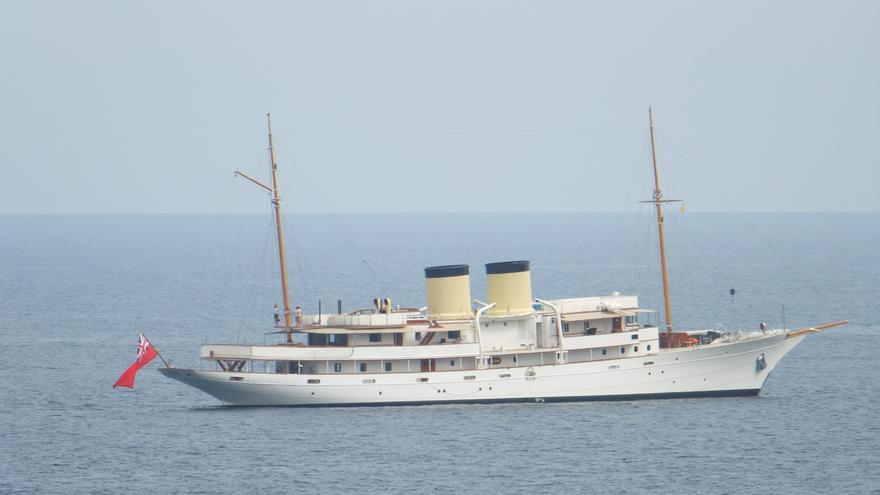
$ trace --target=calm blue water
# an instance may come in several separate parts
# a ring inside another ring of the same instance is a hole
[[[787,324],[794,327],[848,317],[848,326],[808,338],[781,363],[758,398],[678,400],[607,403],[485,405],[339,409],[225,408],[208,396],[160,376],[153,365],[140,373],[135,390],[111,390],[111,385],[133,358],[137,331],[142,329],[163,353],[180,365],[194,364],[198,346],[205,341],[261,341],[272,320],[272,303],[279,302],[270,218],[259,216],[0,216],[0,492],[117,492],[126,491],[239,493],[280,492],[665,493],[867,493],[880,491],[880,387],[877,375],[880,329],[875,312],[880,276],[880,214],[690,214],[668,216],[674,322],[678,328],[753,328],[761,321],[781,326],[783,304]],[[514,259],[532,260],[534,295],[547,298],[617,292],[639,294],[643,307],[659,307],[659,280],[650,215],[570,214],[562,215],[380,215],[291,217],[286,223],[294,299],[312,311],[320,298],[331,309],[341,297],[347,310],[367,305],[372,297],[390,296],[403,305],[421,305],[425,265],[471,263],[474,298],[486,295],[482,263]]]

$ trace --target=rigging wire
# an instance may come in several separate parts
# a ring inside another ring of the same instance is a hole
[[[268,251],[274,227],[273,222],[271,201],[265,203],[263,214],[261,216],[265,218],[265,226],[263,230],[263,236],[262,245],[258,255],[256,266],[258,269],[254,270],[251,294],[249,305],[254,314],[260,314],[261,305],[258,301],[263,299],[262,293],[267,285],[267,280],[277,280],[277,278],[270,275]],[[274,286],[272,287],[278,290],[278,287],[270,282],[268,285]]]
[[[794,265],[776,249],[772,242],[769,241],[755,225],[748,220],[724,195],[721,191],[717,188],[701,173],[699,169],[684,156],[666,136],[658,132],[663,140],[675,153],[697,176],[708,187],[722,200],[727,207],[737,218],[741,222],[749,228],[755,235],[785,266],[787,270],[794,271]],[[708,265],[717,277],[724,278],[719,268],[711,259],[700,244],[697,242],[693,242],[697,249],[706,260]],[[744,299],[740,292],[737,299],[741,300],[753,313],[757,312],[750,302],[747,293]],[[678,228],[684,230],[683,225],[673,216],[673,220]]]
[[[767,238],[738,210],[734,206],[685,156],[671,142],[671,141],[662,134],[660,134],[664,141],[682,160],[685,164],[689,166],[704,183],[715,193],[736,216],[741,222],[751,229],[756,236],[784,263],[789,270],[792,270],[793,264],[779,252]]]
[[[625,197],[626,204],[630,207],[624,206],[624,210],[619,217],[619,221],[618,226],[615,232],[615,238],[619,236],[624,214],[628,212],[634,215],[636,223],[636,233],[635,242],[631,243],[633,247],[633,257],[631,261],[630,271],[630,286],[636,288],[637,273],[636,272],[639,259],[638,254],[641,231],[640,225],[642,216],[638,206],[639,203],[633,199],[632,191],[635,183],[639,182],[638,190],[642,192],[644,184],[644,168],[642,164],[645,160],[648,152],[649,134],[646,130],[644,136],[643,143],[637,163],[633,171],[628,190]]]
[[[686,232],[685,223],[678,220],[677,216],[674,215],[670,217],[675,225],[676,236],[681,246],[681,252],[684,252],[684,243],[686,236],[690,245],[694,246],[699,253],[705,260],[708,267],[717,280],[729,279],[731,277],[725,275],[715,262],[711,258],[705,250],[703,245],[698,242],[695,237],[691,236]],[[745,298],[738,292],[738,297],[748,308],[753,314],[758,312],[749,301],[748,292]],[[686,266],[685,263],[680,266]]]
[[[317,192],[299,168],[283,146],[276,143],[282,154],[297,173],[318,203],[329,216],[331,220],[349,247],[366,268],[371,278],[379,282],[380,286],[384,289],[385,285],[383,280],[378,278],[376,273],[373,267],[362,254],[355,244],[348,235],[336,216],[326,205]]]
[[[626,213],[632,210],[631,204],[634,185],[640,175],[641,169],[642,169],[641,164],[644,160],[647,153],[649,134],[645,132],[643,143],[637,163],[633,170],[627,191],[623,198],[624,206],[620,211],[617,217],[617,224],[613,233],[613,238],[618,239],[622,228],[623,218]]]
[[[226,275],[221,286],[224,292],[227,292],[230,285],[230,280],[232,277],[232,267],[236,266],[240,254],[239,253],[244,225],[248,215],[247,214],[239,215],[238,230],[237,234],[233,238],[233,248],[231,252],[226,266],[231,268],[226,270]],[[254,188],[249,188],[249,191],[244,212],[249,211],[253,198],[254,192]]]
[[[305,258],[305,250],[296,235],[296,230],[290,227],[290,221],[287,215],[283,215],[283,221],[285,229],[285,234],[293,247],[295,262],[300,275],[299,279],[302,285],[302,293],[301,300],[304,304],[308,297],[316,295],[312,293],[312,280],[316,280],[307,263],[305,265],[303,262]],[[318,283],[318,290],[324,289]]]

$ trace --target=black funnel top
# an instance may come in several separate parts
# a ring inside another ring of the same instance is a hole
[[[512,261],[489,263],[485,265],[487,275],[525,272],[530,270],[530,262],[526,260],[522,260],[518,261]]]
[[[463,264],[451,265],[428,267],[424,269],[426,278],[440,278],[467,275],[469,274],[469,265]]]

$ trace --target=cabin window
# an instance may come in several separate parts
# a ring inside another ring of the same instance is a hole
[[[384,365],[384,369],[387,373],[388,372],[392,371],[392,363],[390,362],[385,362]]]
[[[518,361],[518,356],[516,355],[514,355],[512,359],[514,363],[517,363]]]
[[[367,363],[360,363],[359,366],[360,372],[366,372],[367,370]]]
[[[449,363],[450,367],[454,367],[456,363],[456,361],[454,360],[450,360]]]
[[[564,333],[568,333],[569,331],[569,323],[567,322],[563,322],[562,324],[562,328]]]
[[[652,345],[648,344],[646,349],[648,350],[646,351],[650,351],[651,350],[651,346]]]
[[[416,332],[415,331],[414,338],[416,341],[420,341],[422,336],[421,332]]]
[[[341,372],[342,370],[342,364],[340,363],[334,363],[334,371],[337,372]]]
[[[625,347],[621,347],[620,350],[621,354],[624,354],[626,352]]]
[[[381,342],[382,340],[382,334],[380,333],[372,333],[370,334],[369,335],[369,342]]]
[[[602,355],[607,355],[607,349],[602,349]]]
[[[633,348],[633,352],[638,352],[638,346],[634,346]]]
[[[627,325],[635,325],[638,323],[638,319],[637,315],[631,315],[625,317],[625,321]]]
[[[348,346],[348,335],[344,334],[329,334],[327,340],[327,344],[333,346]]]
[[[448,334],[448,338],[451,339],[459,339],[461,336],[461,331],[459,330],[455,331],[449,331]]]

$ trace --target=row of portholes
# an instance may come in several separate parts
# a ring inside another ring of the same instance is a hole
[[[620,347],[620,353],[625,355],[626,351],[626,347]],[[638,346],[633,346],[632,352],[638,352]],[[602,349],[602,354],[603,356],[607,355],[607,349]],[[651,350],[651,346],[647,344],[647,350],[649,351]]]
[[[384,362],[384,372],[390,372],[393,370],[393,366],[391,362]],[[343,370],[342,363],[334,363],[334,372],[341,373]],[[367,363],[359,363],[359,372],[368,372]],[[456,360],[449,360],[449,366],[453,368],[456,364]],[[516,356],[514,356],[514,362],[517,362]],[[493,364],[498,364],[501,362],[495,363],[493,359]]]

